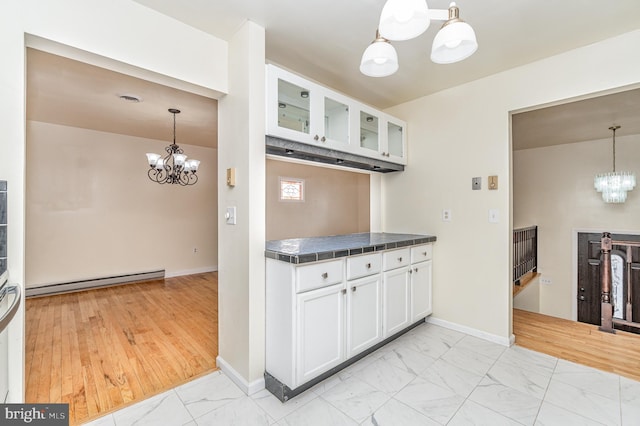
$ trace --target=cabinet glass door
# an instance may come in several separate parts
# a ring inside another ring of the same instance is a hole
[[[284,128],[293,130],[308,134],[310,130],[310,90],[296,85],[278,78],[278,126]]]
[[[349,126],[349,107],[343,103],[339,102],[325,96],[324,101],[324,127],[326,139],[348,144]]]
[[[403,127],[388,121],[388,151],[390,155],[398,157],[404,157],[403,146]]]
[[[379,118],[371,114],[361,111],[360,114],[360,147],[375,151],[379,151],[379,141],[378,126]]]

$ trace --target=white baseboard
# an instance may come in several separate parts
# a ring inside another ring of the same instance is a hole
[[[265,381],[263,377],[254,381],[250,383],[242,376],[229,364],[220,356],[217,356],[216,361],[217,365],[223,373],[227,375],[238,387],[249,396],[254,394],[264,389],[265,389]]]
[[[213,272],[218,270],[217,264],[216,266],[209,266],[198,268],[185,270],[171,271],[165,271],[165,278],[169,278],[173,277],[189,275],[202,273]]]
[[[503,337],[489,333],[473,328],[430,316],[426,318],[428,323],[440,326],[457,331],[492,342],[508,347],[512,345],[515,339],[516,338],[512,335],[508,338]]]

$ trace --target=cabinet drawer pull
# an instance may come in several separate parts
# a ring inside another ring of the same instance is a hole
[[[422,255],[426,257],[427,256],[427,252],[425,251],[426,252],[422,252]]]
[[[368,263],[365,265],[367,269],[370,269],[371,267],[371,263]]]
[[[317,135],[315,135],[313,139],[316,141],[320,140],[319,139],[319,136]]]
[[[327,279],[328,277],[328,273],[326,272],[321,275],[323,279]]]
[[[410,268],[408,272],[411,274],[413,273],[413,270],[411,269]]]
[[[320,142],[325,142],[326,141],[326,137],[323,136],[320,140],[322,141]]]
[[[400,257],[398,259],[399,262],[402,262],[402,259],[404,258]]]
[[[356,292],[357,288],[358,287],[353,286],[352,288],[352,292]]]
[[[414,272],[417,273],[418,272],[418,268],[416,268],[418,267],[414,268]]]

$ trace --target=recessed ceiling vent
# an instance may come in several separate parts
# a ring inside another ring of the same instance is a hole
[[[137,103],[142,102],[142,98],[140,96],[132,94],[121,94],[123,95],[118,95],[120,99],[121,99],[128,102]]]

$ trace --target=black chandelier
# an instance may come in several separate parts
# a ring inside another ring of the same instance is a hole
[[[184,186],[195,184],[198,180],[197,172],[200,161],[193,159],[188,159],[181,148],[176,143],[176,115],[182,111],[172,108],[167,111],[173,114],[173,143],[165,148],[167,155],[162,159],[160,154],[151,153],[147,153],[148,163],[150,167],[148,171],[148,176],[151,180],[160,184],[178,184]]]

